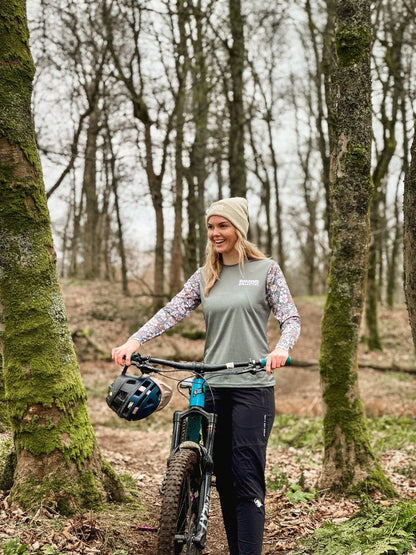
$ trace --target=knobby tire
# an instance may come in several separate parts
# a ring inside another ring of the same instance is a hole
[[[163,497],[161,507],[160,525],[158,535],[157,555],[199,555],[203,552],[191,543],[192,537],[195,533],[198,520],[199,491],[201,484],[201,476],[198,459],[198,455],[193,449],[180,449],[173,457],[168,468],[163,487]],[[175,541],[175,536],[184,537],[183,541]]]

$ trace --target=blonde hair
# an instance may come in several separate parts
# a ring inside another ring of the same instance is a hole
[[[206,247],[206,260],[202,269],[202,273],[205,283],[205,288],[204,290],[205,296],[208,296],[211,289],[219,278],[223,264],[222,258],[209,240]],[[267,258],[267,256],[254,244],[248,241],[236,227],[237,240],[235,244],[235,248],[238,254],[238,263],[240,267],[240,271],[243,272],[244,268],[244,264],[246,260],[251,259],[258,260]]]

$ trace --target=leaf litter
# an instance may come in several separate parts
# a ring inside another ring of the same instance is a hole
[[[133,428],[115,422],[104,402],[106,389],[118,372],[114,365],[91,351],[91,343],[83,345],[79,341],[76,345],[82,375],[88,394],[88,408],[102,454],[119,474],[128,473],[136,483],[138,506],[126,508],[110,506],[100,513],[88,513],[65,518],[42,507],[33,516],[9,505],[6,492],[0,492],[0,552],[4,554],[4,546],[13,540],[26,547],[22,554],[55,555],[70,553],[74,555],[154,555],[160,505],[159,487],[162,481],[170,444],[170,418],[175,408],[183,408],[183,400],[176,395],[167,409],[151,420]],[[342,524],[358,511],[361,502],[324,493],[313,494],[320,470],[321,454],[319,449],[273,445],[269,447],[266,473],[268,481],[275,482],[277,473],[284,481],[278,489],[268,489],[263,555],[294,553],[298,540],[310,536],[326,523]],[[391,311],[380,311],[385,347],[383,353],[369,353],[360,345],[360,356],[369,366],[360,370],[360,391],[369,416],[378,417],[389,414],[395,417],[407,416],[414,420],[416,416],[416,374],[396,372],[396,365],[416,366],[405,307]],[[124,341],[132,322],[127,321],[126,313],[134,299],[117,294],[113,285],[104,283],[92,284],[79,283],[62,285],[71,329],[90,328],[95,342],[105,352]],[[277,414],[287,414],[310,418],[320,417],[322,412],[317,368],[311,364],[307,367],[284,368],[277,377]],[[403,445],[380,452],[380,464],[402,499],[416,500],[416,462],[413,445]],[[323,303],[306,299],[297,302],[303,321],[302,337],[293,352],[293,359],[303,361],[317,361],[319,354],[319,332]],[[166,358],[186,352],[188,358],[201,356],[203,341],[194,341],[177,335],[150,342],[146,347],[149,354]],[[228,551],[220,511],[218,496],[213,489],[207,545],[203,555],[222,555]],[[112,310],[111,319],[93,315],[103,300],[119,308]],[[375,370],[378,364],[390,362],[392,372]],[[273,342],[279,332],[271,328],[270,337]],[[196,314],[192,325],[200,325],[200,318]],[[396,501],[379,499],[379,503],[391,504]],[[416,549],[411,549],[408,555],[416,555]]]

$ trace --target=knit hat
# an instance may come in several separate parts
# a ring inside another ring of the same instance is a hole
[[[212,203],[206,213],[206,222],[212,216],[222,216],[231,222],[242,234],[246,239],[249,226],[248,213],[248,204],[246,199],[241,197],[231,197],[233,198],[223,199],[216,202]]]

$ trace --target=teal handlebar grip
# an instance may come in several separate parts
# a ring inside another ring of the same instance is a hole
[[[289,355],[285,363],[285,366],[287,366],[291,365],[291,358]],[[263,368],[266,364],[266,359],[264,358],[260,361]]]

